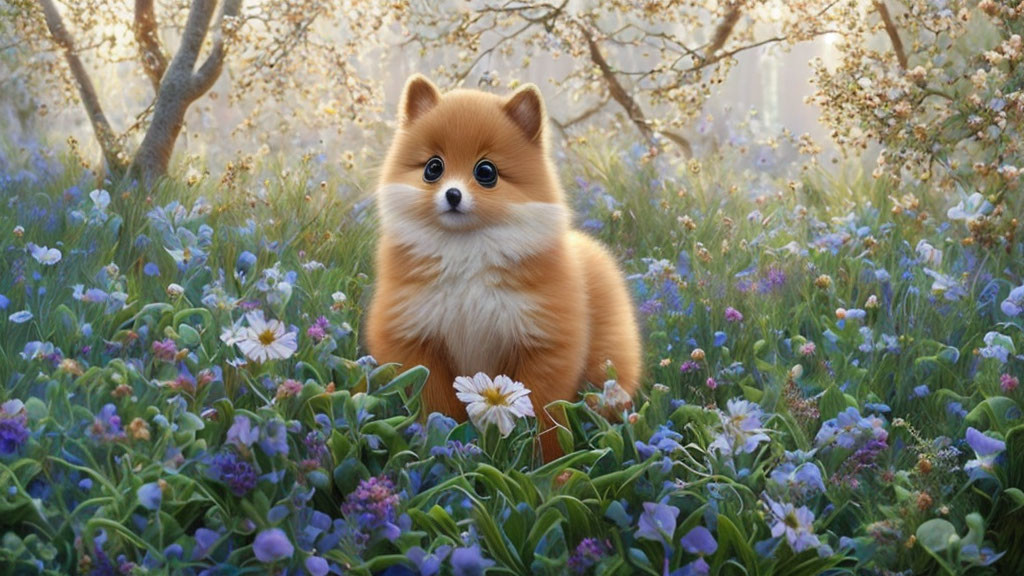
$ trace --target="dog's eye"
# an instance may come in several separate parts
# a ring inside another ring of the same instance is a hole
[[[431,183],[436,182],[442,175],[444,171],[444,162],[440,157],[434,156],[429,159],[426,164],[424,170],[424,181]]]
[[[474,177],[481,186],[488,188],[495,186],[498,178],[498,173],[494,164],[488,160],[480,160],[474,168]]]

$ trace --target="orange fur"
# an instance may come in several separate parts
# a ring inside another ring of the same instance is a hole
[[[369,350],[380,361],[426,366],[431,372],[423,397],[427,409],[465,420],[466,412],[451,386],[455,377],[482,371],[493,377],[503,373],[529,387],[534,408],[546,429],[552,423],[542,407],[555,400],[575,400],[582,380],[600,384],[605,380],[607,363],[611,361],[621,386],[631,394],[637,387],[641,369],[640,340],[627,288],[612,256],[596,241],[570,228],[568,207],[549,156],[544,127],[545,114],[539,90],[528,85],[507,98],[476,91],[458,90],[443,95],[425,78],[415,75],[406,85],[400,109],[400,126],[384,162],[378,194],[382,233],[376,259],[377,281],[365,328]],[[485,157],[497,166],[498,183],[491,189],[473,180],[474,165]],[[462,191],[465,214],[446,213],[444,190],[453,186]],[[444,175],[434,184],[424,181],[424,166],[433,155],[444,160]],[[556,449],[552,434],[543,441],[546,456]]]

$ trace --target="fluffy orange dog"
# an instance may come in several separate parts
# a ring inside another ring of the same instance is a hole
[[[377,199],[382,233],[377,252],[377,281],[367,323],[367,344],[377,360],[427,366],[431,373],[423,395],[426,408],[465,420],[466,413],[453,388],[454,377],[482,372],[494,377],[503,373],[531,389],[530,399],[545,428],[552,424],[542,407],[555,400],[574,400],[583,380],[601,384],[606,378],[606,363],[611,361],[621,386],[632,394],[639,378],[641,349],[632,304],[615,260],[594,240],[570,228],[571,215],[547,150],[544,103],[536,86],[526,85],[507,98],[477,91],[459,90],[442,95],[430,81],[417,74],[406,83],[400,106],[400,125],[383,166]]]

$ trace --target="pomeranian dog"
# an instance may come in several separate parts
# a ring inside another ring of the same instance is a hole
[[[379,361],[425,366],[431,372],[423,393],[425,407],[465,421],[466,411],[453,389],[454,378],[483,372],[491,377],[506,375],[524,384],[543,429],[554,424],[543,408],[552,401],[576,399],[582,382],[604,383],[611,369],[621,387],[630,395],[636,389],[641,369],[641,346],[632,303],[615,259],[595,240],[571,228],[571,215],[548,151],[545,108],[538,88],[526,84],[507,98],[479,91],[457,90],[442,95],[428,79],[417,74],[408,80],[401,98],[398,129],[382,167],[377,199],[381,231],[376,257],[376,285],[368,314],[366,338],[370,353]],[[546,459],[557,446],[553,434],[541,434]]]

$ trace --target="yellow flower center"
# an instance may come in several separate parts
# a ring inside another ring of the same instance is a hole
[[[796,516],[795,512],[789,512],[783,519],[783,523],[787,526],[795,529],[799,527],[799,521]]]
[[[268,346],[274,343],[276,339],[274,332],[268,328],[263,331],[259,334],[258,338],[260,342],[263,346]]]
[[[497,388],[488,388],[481,394],[489,406],[507,406],[506,396]]]

